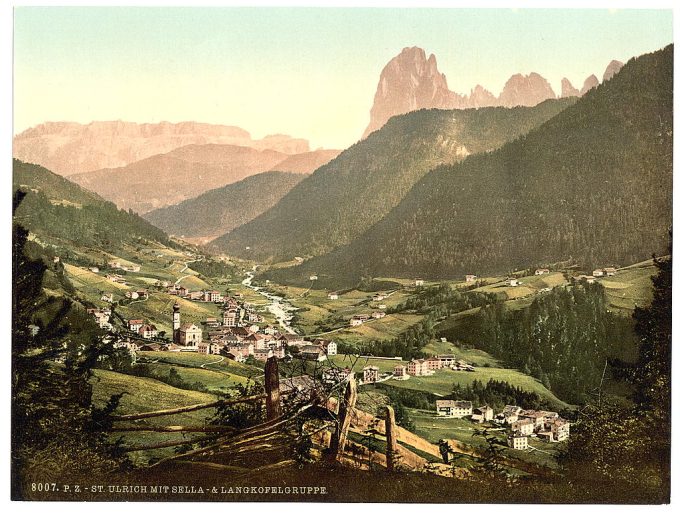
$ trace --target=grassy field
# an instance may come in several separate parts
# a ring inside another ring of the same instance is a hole
[[[470,372],[445,369],[439,370],[430,376],[412,377],[405,381],[389,380],[386,384],[397,387],[427,392],[443,396],[451,393],[452,385],[457,384],[464,387],[472,384],[476,380],[485,384],[491,379],[507,382],[512,385],[519,387],[527,391],[536,393],[553,404],[557,408],[562,408],[568,405],[560,400],[542,384],[534,378],[512,369],[488,367],[477,367],[474,371]]]
[[[408,413],[416,428],[415,433],[429,441],[435,443],[442,439],[454,439],[471,446],[482,449],[487,445],[483,436],[473,434],[477,430],[483,429],[483,425],[474,423],[469,420],[439,417],[433,412],[407,408]],[[502,451],[505,456],[540,465],[557,468],[556,457],[564,444],[547,443],[537,438],[530,438],[529,445],[536,448],[522,451],[506,448]],[[507,431],[501,430],[497,432],[499,440],[505,441]]]
[[[206,370],[216,371],[244,378],[253,377],[259,377],[263,375],[263,371],[259,368],[237,362],[227,359],[220,361],[220,356],[202,354],[190,352],[137,352],[138,358],[143,358],[148,361],[156,361],[172,365],[177,365],[181,367],[202,368]]]
[[[211,402],[217,399],[211,394],[179,389],[153,379],[136,377],[103,370],[96,370],[91,380],[93,387],[93,403],[97,406],[102,406],[107,402],[111,395],[125,393],[121,399],[117,414],[137,413]],[[143,427],[150,425],[175,425],[198,426],[202,425],[215,414],[213,410],[203,410],[187,413],[131,422],[128,424]],[[128,447],[195,438],[197,434],[171,433],[131,432],[129,433],[115,433],[114,437],[123,436],[123,445]],[[132,460],[138,464],[146,464],[151,459],[171,455],[172,448],[133,452],[129,454]]]
[[[651,278],[656,274],[657,270],[653,263],[649,262],[645,262],[625,269],[619,270],[615,276],[604,278],[600,280],[601,284],[605,287],[608,302],[614,308],[621,311],[630,313],[637,306],[646,306],[651,302],[653,293]]]
[[[464,349],[450,342],[442,342],[439,340],[433,340],[421,350],[430,355],[454,354],[456,357],[476,366],[484,366],[488,365],[492,367],[497,367],[501,364],[498,360],[489,354],[479,349]]]

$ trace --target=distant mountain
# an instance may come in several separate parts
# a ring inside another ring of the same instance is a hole
[[[258,150],[271,150],[288,154],[301,153],[309,151],[308,141],[283,135],[268,136],[260,140],[253,140],[248,132],[238,127],[208,124],[195,122],[143,124],[119,121],[97,121],[85,125],[72,122],[48,122],[29,129],[15,136],[13,142],[13,156],[23,161],[42,165],[58,174],[66,176],[100,169],[121,167],[154,155],[165,153],[182,146],[212,143],[252,147]]]
[[[152,240],[168,245],[173,245],[164,232],[138,216],[118,209],[114,204],[56,174],[40,166],[26,163],[13,159],[13,190],[20,189],[28,194],[16,212],[17,221],[45,242],[60,246],[88,246],[106,250],[118,249],[124,243],[137,243],[141,240]]]
[[[175,205],[145,213],[144,218],[169,233],[196,243],[204,244],[218,236],[222,235],[251,220],[271,207],[306,176],[300,173],[278,172],[271,171],[251,176],[229,185],[209,191],[198,196]]]
[[[364,133],[363,138],[384,125],[390,117],[424,108],[459,109],[501,106],[507,107],[522,106],[534,106],[545,100],[557,98],[555,93],[546,79],[534,72],[527,75],[516,74],[509,78],[499,96],[495,96],[481,85],[477,85],[467,96],[448,90],[446,76],[438,71],[436,57],[432,53],[428,58],[422,48],[408,46],[386,64],[381,73],[370,114],[370,121]],[[582,91],[576,90],[566,78],[562,82],[562,97],[580,96],[593,86],[590,78]],[[622,64],[618,61],[612,61],[605,72],[609,79],[617,72]]]
[[[533,131],[493,152],[474,155],[459,164],[442,166],[425,175],[389,214],[349,245],[297,267],[273,272],[266,276],[282,282],[306,282],[310,272],[319,275],[319,285],[354,284],[361,276],[451,278],[467,274],[503,274],[514,269],[572,259],[583,267],[630,264],[666,250],[672,218],[673,69],[673,46],[629,61],[618,74]]]
[[[545,102],[533,108],[488,108],[458,111],[422,110],[393,118],[382,128],[343,152],[297,185],[273,207],[248,223],[213,241],[211,246],[217,250],[244,257],[262,260],[322,254],[353,240],[388,213],[428,171],[440,165],[459,161],[471,154],[486,152],[522,135],[549,119],[574,101],[566,99]]]
[[[119,207],[141,213],[176,204],[199,195],[209,190],[233,183],[252,175],[275,169],[280,163],[288,172],[309,173],[320,163],[326,162],[336,151],[321,150],[292,156],[272,150],[258,150],[248,147],[217,144],[204,144],[181,147],[164,154],[155,155],[120,168],[99,170],[70,176],[73,181],[116,203]]]
[[[580,96],[579,90],[575,88],[572,84],[567,78],[563,78],[561,82],[561,93],[560,97],[563,98],[576,96]]]
[[[557,98],[555,94],[547,80],[538,74],[533,72],[528,75],[516,74],[509,78],[499,96],[499,104],[508,107],[512,107],[522,105],[533,106],[547,99],[552,99]]]
[[[275,171],[301,173],[311,173],[321,166],[324,165],[336,157],[342,151],[338,150],[328,150],[320,149],[318,150],[291,155],[272,167],[271,171]]]

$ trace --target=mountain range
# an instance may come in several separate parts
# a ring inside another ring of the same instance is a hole
[[[545,100],[556,98],[556,94],[546,79],[534,72],[527,75],[515,74],[509,78],[498,98],[479,84],[467,96],[449,90],[445,75],[438,70],[436,58],[433,53],[428,57],[423,49],[416,47],[408,47],[388,62],[381,72],[370,115],[370,121],[364,133],[363,138],[384,125],[390,117],[423,108],[462,109],[496,106],[510,107],[521,106],[534,106]],[[573,96],[581,96],[600,83],[595,76],[590,75],[580,90],[575,89],[565,77],[562,82],[562,97]],[[603,81],[610,79],[622,66],[621,61],[612,61],[608,66],[603,77]]]
[[[23,161],[41,165],[55,173],[66,176],[107,168],[118,168],[154,155],[166,153],[177,148],[189,145],[220,144],[250,147],[260,151],[269,150],[287,154],[298,154],[310,151],[308,141],[284,135],[271,135],[259,140],[253,140],[248,132],[238,127],[193,122],[142,124],[120,121],[96,121],[85,125],[73,122],[48,122],[26,130],[13,138],[13,156]]]
[[[436,166],[460,161],[472,154],[488,152],[532,130],[573,103],[575,99],[548,100],[535,107],[491,108],[460,110],[422,110],[391,118],[385,126],[346,150],[299,183],[274,206],[248,223],[211,242],[210,248],[239,256],[264,261],[323,254],[350,242],[383,217],[403,199],[415,183]]]
[[[181,147],[164,154],[155,155],[119,168],[98,170],[80,174],[70,175],[69,179],[116,203],[119,207],[141,213],[176,204],[199,195],[209,190],[233,183],[255,174],[273,170],[307,174],[336,155],[338,151],[320,150],[291,155],[273,150],[259,150],[249,147],[221,144],[200,144]]]
[[[662,253],[667,247],[672,216],[673,46],[630,60],[617,74],[532,131],[494,151],[474,154],[459,163],[440,166],[423,176],[394,209],[348,245],[296,267],[269,272],[265,277],[284,282],[308,283],[309,274],[318,274],[320,287],[353,284],[361,277],[459,277],[463,274],[507,273],[520,267],[539,266],[569,259],[583,268],[627,264],[648,258],[653,252]]]

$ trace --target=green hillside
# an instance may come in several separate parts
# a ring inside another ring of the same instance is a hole
[[[351,241],[377,222],[401,201],[415,183],[435,166],[459,161],[469,154],[482,153],[496,148],[538,126],[573,103],[572,99],[545,102],[536,107],[490,108],[457,111],[423,110],[392,118],[383,128],[348,149],[297,185],[272,208],[250,222],[215,240],[211,245],[218,250],[239,256],[258,260],[279,259],[322,254]]]
[[[303,174],[284,172],[265,172],[247,178],[235,183],[209,191],[203,194],[175,205],[155,210],[143,215],[147,220],[171,234],[189,238],[212,238],[222,235],[251,220],[273,206],[282,197],[304,178]]]
[[[55,245],[70,247],[75,246],[92,246],[104,249],[119,249],[123,243],[141,240],[153,240],[168,246],[172,244],[166,234],[135,214],[117,209],[115,205],[40,166],[25,163],[15,159],[13,163],[13,190],[21,189],[27,193],[16,214],[16,220],[33,234]]]
[[[494,152],[474,155],[459,164],[440,167],[427,174],[392,212],[349,246],[296,268],[270,273],[278,281],[294,281],[317,272],[320,285],[336,283],[352,284],[363,276],[456,277],[466,273],[483,275],[571,259],[586,270],[600,266],[623,265],[647,259],[653,253],[665,253],[671,221],[672,171],[672,116],[673,46],[632,60],[616,76],[588,94],[537,129]]]

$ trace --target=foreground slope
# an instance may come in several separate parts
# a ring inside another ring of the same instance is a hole
[[[467,273],[507,272],[517,267],[545,264],[571,258],[583,266],[622,265],[646,259],[653,252],[664,253],[671,223],[672,175],[672,97],[673,47],[631,60],[618,74],[536,130],[492,153],[472,156],[459,165],[439,167],[423,178],[388,216],[351,245],[294,269],[279,272],[278,280],[300,280],[311,272],[327,275],[329,282],[353,282],[361,275],[449,277]]]
[[[260,260],[322,254],[349,242],[364,232],[397,205],[419,179],[437,165],[459,161],[468,155],[494,149],[545,122],[574,101],[567,100],[545,102],[533,108],[521,107],[510,109],[496,108],[456,111],[424,110],[392,118],[383,128],[351,147],[296,186],[272,208],[255,219],[211,243],[216,250]]]
[[[118,209],[114,204],[54,173],[40,166],[22,162],[15,159],[13,163],[13,190],[19,189],[27,193],[16,214],[17,220],[32,233],[42,239],[54,244],[63,245],[68,249],[77,246],[93,246],[104,249],[114,249],[123,243],[135,242],[140,239],[156,241],[165,245],[171,245],[170,240],[164,232],[138,216]]]
[[[184,238],[209,240],[226,233],[251,220],[274,205],[284,195],[304,178],[303,174],[271,171],[255,175],[224,187],[211,190],[203,194],[175,205],[155,210],[145,214],[144,218],[171,234]]]

